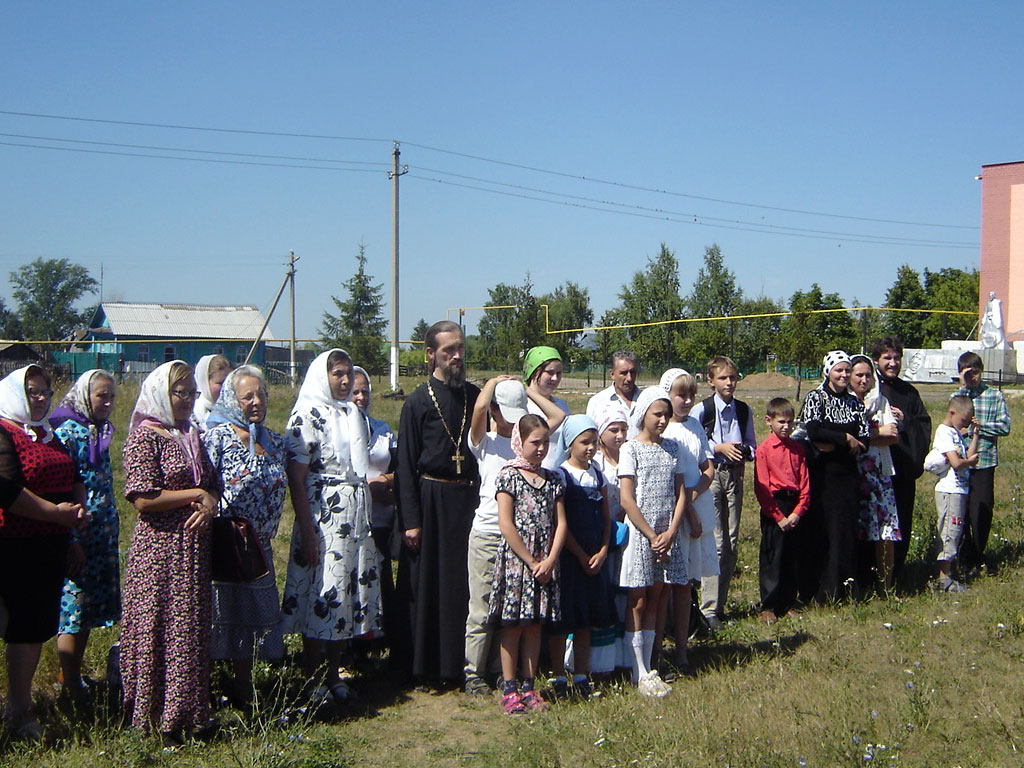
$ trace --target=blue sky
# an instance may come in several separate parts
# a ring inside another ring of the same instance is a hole
[[[479,3],[32,3],[9,0],[0,7],[0,111],[371,139],[359,141],[192,131],[0,114],[0,142],[183,157],[176,149],[314,158],[313,162],[206,154],[207,159],[306,165],[317,169],[202,162],[0,146],[0,275],[38,257],[65,257],[103,275],[105,297],[131,301],[254,303],[268,311],[291,248],[298,256],[298,335],[314,336],[323,311],[353,271],[358,243],[366,243],[370,272],[389,289],[391,266],[391,140],[398,139],[410,171],[401,181],[401,332],[404,339],[417,319],[438,320],[448,307],[481,305],[495,282],[521,283],[528,271],[540,293],[572,279],[588,287],[596,316],[617,304],[620,287],[665,242],[679,257],[683,286],[693,283],[705,246],[717,241],[746,294],[785,298],[815,281],[851,302],[880,303],[900,264],[933,268],[978,266],[981,164],[1023,160],[1021,3],[518,3],[501,6]],[[58,139],[165,148],[158,150],[70,143]],[[288,332],[282,310],[271,326],[280,338]],[[590,208],[545,202],[517,195],[580,203]],[[782,227],[798,228],[805,237],[777,234]],[[581,180],[578,176],[674,194]],[[816,216],[777,208],[853,217]],[[951,225],[936,227],[879,220]]]

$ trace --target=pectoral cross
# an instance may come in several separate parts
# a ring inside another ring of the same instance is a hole
[[[458,448],[451,458],[456,464],[456,474],[460,476],[462,471],[461,466],[462,462],[465,457]]]

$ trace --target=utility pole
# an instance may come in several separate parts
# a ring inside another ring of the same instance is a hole
[[[294,253],[294,250],[290,250],[289,268],[290,288],[291,329],[290,350],[290,378],[291,386],[294,390],[297,384],[296,357],[295,305],[295,263],[297,260]]]
[[[393,151],[393,169],[388,172],[388,176],[393,182],[393,257],[392,262],[393,274],[392,297],[392,339],[390,361],[390,385],[392,391],[397,391],[399,387],[399,215],[399,177],[408,172],[408,165],[404,166],[399,170],[400,144],[395,140]]]

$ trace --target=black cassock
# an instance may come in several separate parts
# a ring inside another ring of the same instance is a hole
[[[396,587],[399,616],[398,637],[394,638],[393,648],[399,665],[418,679],[461,681],[464,669],[464,643],[469,594],[467,565],[468,539],[479,497],[479,475],[476,461],[468,449],[467,436],[479,388],[467,382],[463,388],[450,388],[433,377],[415,390],[405,402],[400,419],[397,474],[399,531],[421,528],[420,548],[416,553],[402,545]],[[429,387],[433,390],[438,405],[431,399]],[[458,441],[458,448],[452,443],[452,436]]]

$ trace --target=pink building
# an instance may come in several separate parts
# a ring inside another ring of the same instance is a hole
[[[1024,341],[1024,162],[982,165],[981,222],[981,260],[979,302],[979,318],[983,315],[991,291],[1002,301],[1004,327],[1008,341]]]

